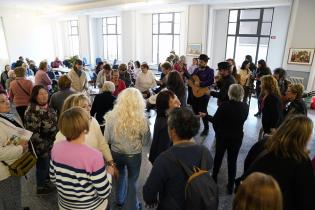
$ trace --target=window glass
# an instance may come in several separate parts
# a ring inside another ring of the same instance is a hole
[[[271,25],[271,23],[262,23],[261,34],[262,35],[270,35]]]
[[[228,34],[236,34],[236,23],[229,23],[228,32]]]
[[[237,20],[238,10],[232,10],[230,11],[229,22],[237,22]]]
[[[271,22],[272,20],[273,13],[273,9],[264,9],[263,18],[263,22]]]
[[[240,23],[239,34],[257,34],[257,32],[258,22],[256,21],[241,21]]]
[[[255,61],[256,57],[257,45],[258,41],[258,37],[237,37],[236,42],[235,61],[237,64],[241,64],[243,62],[246,55],[251,55],[254,61]]]
[[[160,23],[160,33],[172,33],[172,23]]]
[[[241,10],[240,17],[240,19],[259,19],[260,17],[260,9],[247,9],[245,10]]]
[[[168,21],[166,22],[170,21],[173,21],[173,13],[168,13],[170,14],[160,14],[160,22],[163,22]]]

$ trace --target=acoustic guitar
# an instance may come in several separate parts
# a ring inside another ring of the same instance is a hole
[[[210,92],[208,87],[200,87],[195,85],[195,82],[200,82],[200,80],[198,76],[197,75],[193,75],[193,77],[192,75],[188,81],[188,85],[192,88],[192,92],[195,97],[199,98],[205,95],[209,95],[209,91]]]

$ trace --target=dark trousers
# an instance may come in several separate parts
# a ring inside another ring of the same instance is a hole
[[[236,138],[231,139],[227,139],[221,138],[216,136],[216,147],[214,160],[213,177],[216,178],[219,172],[226,149],[227,151],[228,174],[228,181],[229,185],[235,184],[234,183],[234,182],[236,174],[237,164],[237,159],[238,155],[242,142],[242,140],[243,136]]]
[[[49,156],[45,157],[38,157],[36,164],[36,175],[37,187],[44,187],[46,182],[47,179],[48,181],[49,175],[49,167],[50,161]]]
[[[209,100],[211,98],[208,96],[203,96],[199,98],[192,96],[192,108],[195,114],[198,115],[200,111],[201,112],[206,113],[208,115],[207,109]],[[204,129],[205,129],[209,130],[209,124],[205,116],[204,118],[203,116],[202,120],[204,125]]]
[[[16,107],[16,109],[24,125],[24,115],[27,108],[27,106],[20,106]]]

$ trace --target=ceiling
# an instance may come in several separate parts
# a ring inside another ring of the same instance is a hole
[[[257,2],[288,2],[292,0],[243,0],[0,0],[0,7],[4,8],[6,7],[10,8],[31,9],[39,11],[43,14],[50,14],[54,12],[62,13],[66,12],[83,11],[90,11],[96,9],[115,7],[128,8],[136,8],[145,5],[151,7],[157,5],[178,4],[200,4],[198,3],[216,5],[229,4],[231,5],[241,3],[246,3],[251,4]]]

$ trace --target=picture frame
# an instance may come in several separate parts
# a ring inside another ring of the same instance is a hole
[[[187,55],[200,55],[202,50],[202,46],[201,43],[191,43],[193,44],[188,44],[187,49]]]
[[[314,54],[314,48],[290,48],[289,53],[288,60],[288,64],[309,65],[312,65]]]

